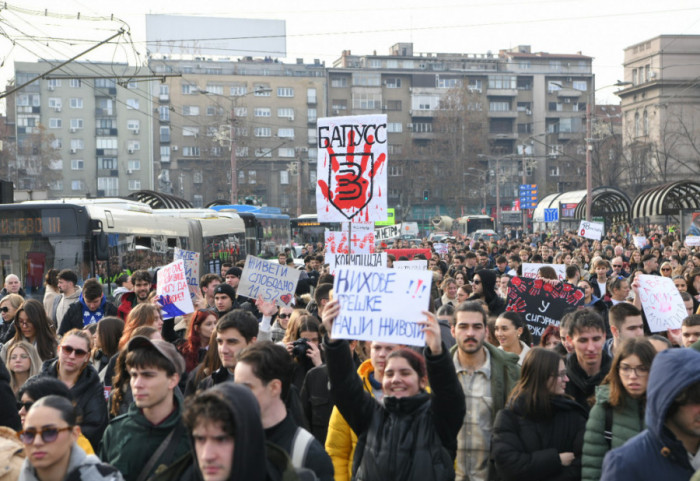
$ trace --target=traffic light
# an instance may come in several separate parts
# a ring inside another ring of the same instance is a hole
[[[424,201],[428,201],[429,200],[429,196],[430,192],[429,190],[424,190],[423,193],[423,199]]]

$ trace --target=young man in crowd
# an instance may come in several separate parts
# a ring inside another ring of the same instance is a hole
[[[689,347],[693,344],[700,339],[700,315],[694,314],[685,318],[682,323],[681,330],[682,339],[683,347]]]
[[[215,307],[214,300],[214,291],[217,286],[223,282],[221,278],[218,274],[209,273],[201,276],[199,285],[203,300],[204,306],[201,308]]]
[[[217,285],[214,289],[214,303],[216,312],[220,318],[237,307],[236,304],[236,292],[234,288],[226,283]]]
[[[60,325],[58,332],[59,336],[63,336],[67,332],[74,328],[83,329],[85,326],[99,322],[104,316],[117,316],[117,307],[110,302],[106,301],[103,291],[102,285],[95,279],[88,279],[84,284],[79,300],[70,306]]]
[[[78,281],[77,275],[72,271],[68,269],[63,269],[57,274],[58,282],[58,288],[61,295],[55,298],[53,308],[50,314],[56,328],[61,325],[62,320],[71,305],[79,300],[82,291],[81,287],[77,285]]]
[[[137,270],[132,274],[131,278],[133,286],[133,292],[123,294],[118,310],[118,315],[122,320],[126,320],[127,316],[136,305],[147,302],[152,286],[152,276],[147,270]]]
[[[242,269],[238,267],[231,267],[226,271],[225,276],[225,283],[229,285],[235,289],[237,289],[239,284],[242,273]]]
[[[623,341],[629,338],[644,337],[644,325],[641,311],[631,303],[622,302],[610,308],[609,313],[610,328],[613,336],[605,342],[605,349],[608,355],[612,358]]]

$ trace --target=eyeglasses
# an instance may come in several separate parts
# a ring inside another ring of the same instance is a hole
[[[620,374],[624,376],[630,376],[633,372],[636,377],[646,377],[649,373],[649,368],[644,366],[640,366],[634,367],[621,365],[619,369]]]
[[[620,265],[612,265],[613,268],[621,268],[624,266]]]
[[[74,426],[65,426],[67,427],[60,428],[50,427],[39,430],[33,429],[29,429],[18,432],[17,435],[21,442],[28,445],[33,443],[37,435],[40,435],[44,443],[51,443],[57,440],[58,436],[61,432],[71,430]]]
[[[61,350],[65,352],[68,355],[75,353],[76,357],[81,357],[85,356],[88,352],[86,350],[75,348],[71,346],[67,345],[61,345]]]
[[[291,317],[291,314],[287,314],[282,313],[278,314],[278,318],[282,319],[286,319]]]
[[[472,284],[476,285],[480,285],[481,284],[481,280],[474,280],[473,279]]]
[[[5,313],[9,312],[9,308],[6,306],[4,306],[0,308],[0,311],[4,313]]]
[[[665,268],[661,268],[661,271],[671,271],[672,269],[667,267]]]
[[[28,320],[21,320],[21,318],[18,322],[19,325],[22,326],[29,326],[33,324]]]
[[[33,401],[25,402],[18,401],[16,404],[17,411],[19,411],[23,408],[26,410],[24,411],[29,411],[29,410],[33,404]]]
[[[564,370],[557,372],[554,376],[558,378],[562,379],[566,377],[567,377],[567,370]]]

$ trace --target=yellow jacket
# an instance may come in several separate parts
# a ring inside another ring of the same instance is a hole
[[[346,421],[334,405],[329,423],[328,432],[325,444],[325,448],[331,459],[335,470],[334,481],[349,481],[352,476],[352,467],[354,454],[357,442],[357,436],[351,429]],[[370,359],[368,359],[361,364],[357,371],[363,382],[364,389],[374,397],[374,394],[369,379],[369,374],[375,371]]]

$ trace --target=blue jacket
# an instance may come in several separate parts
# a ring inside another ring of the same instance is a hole
[[[688,481],[694,472],[689,460],[687,452],[682,444],[664,424],[668,410],[675,398],[687,387],[700,381],[700,353],[692,349],[671,349],[658,354],[653,361],[648,384],[645,421],[648,428],[629,440],[626,444],[609,452],[604,458],[601,481],[652,480],[677,481]]]

